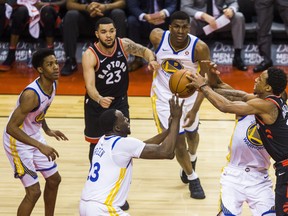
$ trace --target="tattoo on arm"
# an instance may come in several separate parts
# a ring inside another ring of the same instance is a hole
[[[132,54],[137,56],[144,57],[144,55],[146,48],[143,46],[134,42],[131,40],[127,38],[122,38],[125,51],[126,52],[129,54]]]

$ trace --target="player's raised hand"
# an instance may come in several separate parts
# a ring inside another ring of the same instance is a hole
[[[208,85],[207,82],[206,78],[197,73],[196,74],[192,74],[185,76],[192,82],[186,85],[187,88],[192,88],[194,87],[198,89],[198,90],[203,86]]]
[[[203,70],[206,73],[210,73],[208,72],[219,75],[220,73],[221,72],[217,70],[217,65],[216,63],[209,60],[201,60],[200,59],[199,64],[202,72]]]
[[[169,99],[170,109],[170,116],[173,118],[178,118],[180,119],[182,115],[182,111],[183,105],[185,101],[186,100],[182,100],[181,105],[179,105],[179,98],[177,94],[175,96],[174,94],[170,100]]]

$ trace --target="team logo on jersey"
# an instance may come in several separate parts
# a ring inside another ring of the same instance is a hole
[[[257,130],[257,125],[254,121],[248,128],[246,132],[246,137],[244,139],[245,142],[249,147],[254,148],[259,150],[260,149],[264,148],[263,145],[262,141],[259,134]]]
[[[45,116],[46,113],[49,107],[49,105],[42,111],[44,112],[42,112],[35,117],[35,122],[37,122],[39,124],[44,120]]]
[[[184,67],[181,63],[180,61],[173,59],[167,59],[162,62],[161,66],[164,71],[168,73],[174,73],[179,70],[184,68]]]

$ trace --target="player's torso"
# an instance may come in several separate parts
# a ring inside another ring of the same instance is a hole
[[[96,85],[97,89],[102,96],[111,96],[118,97],[126,94],[127,90],[128,90],[129,78],[128,70],[127,57],[124,52],[120,39],[116,38],[115,42],[116,44],[114,51],[109,55],[103,53],[98,47],[95,42],[90,48],[94,53],[97,60],[97,64],[95,70],[95,77]]]
[[[270,164],[270,157],[263,145],[257,130],[256,123],[254,115],[248,115],[236,120],[236,123],[229,148],[229,154],[227,157],[229,164],[234,166],[241,167],[247,167],[256,168],[260,170],[264,170],[269,168]]]
[[[288,107],[287,105],[280,96],[271,95],[266,97],[266,100],[271,102],[275,104],[278,108],[278,115],[274,123],[269,125],[265,124],[258,115],[257,117],[256,115],[257,128],[258,126],[259,133],[263,141],[265,147],[273,159],[277,162],[288,159],[288,148],[287,144],[288,136]]]
[[[53,87],[53,91],[51,95],[47,95],[42,89],[38,82],[38,78],[36,80],[27,86],[23,91],[27,90],[28,89],[32,90],[37,94],[39,103],[39,106],[29,113],[26,117],[21,128],[27,135],[32,136],[37,133],[38,133],[40,129],[42,126],[42,122],[49,107],[52,102],[55,95],[56,89],[56,82],[54,82]],[[17,108],[19,105],[19,101],[20,97],[23,92],[22,92],[19,97],[17,103]]]
[[[156,53],[157,61],[160,65],[160,69],[156,72],[154,72],[153,77],[153,83],[152,85],[155,91],[162,92],[162,94],[166,91],[168,95],[172,95],[169,89],[169,82],[170,76],[178,70],[183,69],[188,69],[195,73],[198,71],[198,63],[194,63],[194,52],[195,48],[198,38],[189,34],[189,42],[186,47],[180,50],[174,50],[170,42],[170,32],[166,30],[163,34],[162,39],[155,53]]]
[[[110,137],[101,137],[94,151],[92,163],[92,167],[89,172],[89,174],[82,193],[82,199],[86,201],[94,201],[108,205],[115,205],[119,202],[126,198],[131,180],[132,176],[132,163],[130,163],[124,168],[118,166],[113,159],[111,150],[117,141],[118,137],[116,136],[112,136]]]

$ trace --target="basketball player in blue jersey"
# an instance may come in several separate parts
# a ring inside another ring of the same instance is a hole
[[[126,216],[130,215],[121,210],[120,206],[127,197],[131,183],[133,164],[133,158],[152,159],[173,159],[175,155],[174,153],[179,127],[179,123],[182,113],[183,101],[180,105],[178,97],[173,96],[169,101],[170,106],[169,129],[143,142],[135,138],[127,137],[130,133],[130,126],[128,118],[120,111],[115,109],[109,109],[103,112],[99,120],[105,135],[101,137],[94,151],[93,157],[92,161],[93,165],[89,171],[88,177],[81,195],[80,208],[80,216],[109,216],[113,215]]]
[[[144,58],[148,63],[148,70],[156,70],[159,66],[155,59],[154,53],[149,49],[126,38],[116,38],[116,29],[113,20],[107,17],[105,17],[98,20],[95,27],[95,33],[97,41],[85,51],[82,58],[83,74],[86,88],[86,92],[84,105],[85,115],[85,137],[86,141],[90,142],[89,161],[91,162],[94,149],[99,139],[104,133],[100,126],[99,119],[100,116],[105,110],[113,108],[120,110],[129,120],[129,108],[127,95],[129,79],[127,59],[129,54],[130,54]],[[129,208],[126,201],[124,208],[123,209]]]
[[[178,70],[183,69],[188,69],[193,73],[202,73],[199,67],[201,60],[210,60],[210,52],[208,46],[202,41],[189,33],[190,27],[190,17],[185,13],[181,11],[177,11],[171,15],[169,29],[169,31],[165,31],[156,27],[150,34],[150,40],[155,49],[156,59],[160,66],[159,70],[155,71],[153,77],[153,81],[151,91],[151,95],[154,117],[155,122],[159,132],[168,127],[169,106],[168,101],[172,94],[169,88],[169,80],[171,75]],[[177,160],[182,168],[180,172],[182,182],[186,184],[189,183],[190,197],[197,199],[205,199],[205,194],[198,176],[195,171],[196,161],[197,158],[196,153],[199,141],[198,127],[199,121],[198,111],[204,97],[196,92],[190,97],[185,99],[182,118],[180,122],[180,127],[178,141],[175,152]],[[187,143],[188,145],[188,152],[187,149]]]
[[[275,162],[274,166],[276,171],[275,206],[277,216],[281,216],[288,215],[288,145],[288,108],[284,100],[282,99],[280,94],[286,89],[287,83],[287,74],[281,69],[272,67],[262,73],[255,81],[254,90],[255,97],[247,101],[230,101],[214,91],[207,84],[205,78],[197,74],[193,74],[188,77],[191,81],[188,87],[193,86],[199,89],[212,104],[218,109],[223,112],[233,113],[239,115],[255,115],[257,129],[264,146],[268,153],[273,158]],[[246,94],[244,91],[243,98]]]
[[[40,77],[36,79],[25,88],[20,95],[15,109],[11,114],[3,136],[4,149],[14,171],[15,178],[19,178],[25,188],[26,193],[18,209],[17,215],[26,216],[31,215],[33,209],[41,194],[37,170],[42,174],[46,181],[44,192],[45,212],[45,216],[53,216],[54,214],[56,199],[59,185],[61,181],[61,177],[58,172],[57,165],[54,161],[59,156],[57,151],[47,144],[41,132],[41,127],[48,136],[54,137],[58,140],[68,140],[66,136],[60,131],[50,129],[47,124],[45,119],[45,115],[55,95],[57,81],[59,77],[59,64],[52,49],[40,49],[32,56],[32,66],[39,72]]]

